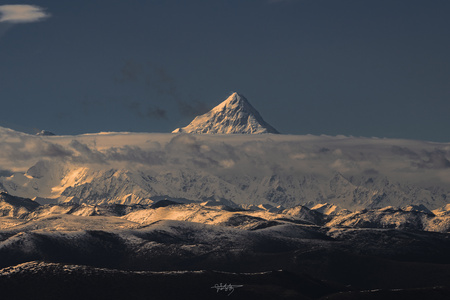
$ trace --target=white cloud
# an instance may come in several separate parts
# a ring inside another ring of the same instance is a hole
[[[0,22],[17,23],[24,23],[35,22],[40,21],[50,16],[44,9],[38,6],[30,5],[0,5]]]
[[[442,186],[450,190],[450,144],[431,143],[405,140],[318,136],[264,135],[233,135],[229,136],[174,134],[128,133],[92,134],[77,136],[42,137],[29,135],[0,127],[0,174],[6,174],[10,171],[25,171],[41,160],[57,160],[66,165],[74,164],[96,169],[119,168],[145,170],[149,169],[161,171],[190,170],[194,173],[209,174],[223,178],[260,178],[277,174],[298,178],[313,175],[319,178],[331,178],[337,171],[348,177],[364,175],[379,177],[385,177],[390,180],[423,186]]]

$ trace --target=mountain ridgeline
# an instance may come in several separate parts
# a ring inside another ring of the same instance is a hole
[[[224,102],[172,134],[109,132],[71,136],[31,135],[0,127],[0,288],[4,297],[18,299],[171,299],[175,298],[210,299],[221,297],[242,299],[450,299],[450,257],[450,143],[337,136],[283,135],[267,124],[242,95],[234,93]],[[238,285],[231,293],[222,283]]]
[[[368,208],[375,209],[391,206],[423,205],[430,210],[444,207],[450,198],[450,145],[445,143],[373,138],[283,135],[264,121],[244,96],[234,93],[208,113],[196,117],[188,126],[175,130],[173,134],[131,133],[106,133],[66,136],[28,135],[0,127],[0,190],[15,196],[33,199],[42,204],[71,202],[95,205],[101,204],[148,205],[162,199],[181,199],[185,203],[214,200],[227,201],[236,205],[267,205],[290,207],[301,205],[312,207],[318,204],[330,203],[352,211]]]

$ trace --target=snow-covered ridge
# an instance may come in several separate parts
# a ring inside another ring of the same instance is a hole
[[[27,215],[39,206],[39,204],[29,199],[18,197],[13,196],[8,194],[4,192],[0,192],[0,216],[17,217],[22,217]]]
[[[113,228],[120,229],[146,226],[162,221],[179,221],[237,228],[245,230],[250,230],[287,224],[299,224],[321,226],[332,228],[390,228],[408,230],[446,232],[450,232],[450,210],[445,206],[439,209],[437,215],[430,211],[424,206],[409,206],[401,208],[397,208],[390,206],[378,209],[366,209],[353,212],[346,210],[338,210],[335,205],[329,204],[317,205],[311,209],[300,205],[290,208],[275,208],[269,205],[252,206],[245,209],[237,205],[231,207],[220,202],[209,202],[184,204],[169,200],[163,200],[151,205],[91,205],[72,203],[45,205],[40,205],[30,200],[12,196],[2,193],[0,200],[1,215],[22,220],[15,222],[4,222],[0,229],[8,229],[16,231],[25,231],[29,229],[64,230],[96,229]],[[327,210],[323,211],[324,207],[333,208],[333,211]]]
[[[259,113],[248,101],[245,97],[235,92],[224,101],[210,111],[202,115],[198,116],[186,127],[174,129],[173,133],[188,133],[211,134],[251,134],[274,133],[278,133],[278,131],[262,119]]]
[[[270,205],[275,208],[281,206],[286,208],[303,205],[311,208],[318,204],[331,203],[341,209],[356,211],[364,208],[403,207],[410,205],[424,205],[432,211],[447,204],[450,197],[450,145],[445,143],[432,143],[421,141],[350,137],[271,135],[212,135],[129,133],[94,134],[75,136],[33,136],[0,127],[0,189],[12,195],[33,199],[40,203],[72,202],[92,204],[152,204],[156,199],[183,199],[187,202],[201,202],[220,199],[233,202],[239,205]],[[330,213],[337,208],[322,208]]]
[[[120,227],[107,220],[117,218],[96,216],[86,217],[64,214],[58,214],[1,230],[0,249],[0,272],[2,295],[16,299],[49,299],[47,292],[59,292],[52,299],[119,299],[135,298],[174,299],[193,291],[205,291],[198,299],[213,299],[218,293],[210,288],[216,282],[238,283],[243,286],[241,290],[236,289],[234,299],[280,299],[280,292],[289,289],[289,299],[316,299],[337,290],[326,286],[320,279],[324,278],[334,286],[336,282],[347,290],[346,283],[357,282],[363,273],[366,284],[360,288],[366,289],[413,287],[412,293],[417,293],[417,286],[445,286],[450,272],[448,267],[450,246],[447,233],[425,232],[380,228],[327,227],[302,223],[297,220],[279,219],[271,221],[260,219],[261,226],[242,228],[248,218],[232,219],[226,224],[204,224],[197,222],[165,219],[142,226],[136,222],[134,227]],[[192,209],[192,205],[172,205],[157,207],[154,213],[162,215],[162,211]],[[255,291],[256,285],[257,295],[249,297],[244,287],[250,287],[250,291]],[[386,291],[378,299],[411,298],[407,297],[386,297]],[[198,217],[203,213],[208,214],[211,208],[203,210],[199,207]],[[311,287],[315,287],[311,297],[303,295],[303,291],[311,292]],[[340,281],[329,281],[328,273]],[[420,297],[430,298],[420,290]],[[142,289],[137,298],[135,289]],[[294,288],[300,292],[293,296]],[[261,290],[267,296],[261,298]],[[262,276],[269,276],[264,282]],[[82,296],[77,290],[85,292]],[[107,227],[101,228],[102,222]]]

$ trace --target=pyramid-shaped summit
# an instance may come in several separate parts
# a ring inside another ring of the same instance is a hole
[[[235,92],[224,101],[210,111],[202,115],[196,117],[188,126],[174,130],[172,133],[187,133],[210,134],[251,134],[274,133],[278,133],[278,131],[270,125],[266,123],[255,108],[249,103],[245,97]]]

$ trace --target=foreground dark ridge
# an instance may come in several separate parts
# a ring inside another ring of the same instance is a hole
[[[66,291],[75,298],[115,294],[122,299],[127,293],[143,300],[150,295],[157,299],[173,298],[179,287],[182,292],[199,284],[208,286],[212,277],[220,283],[244,284],[246,288],[241,294],[243,298],[282,299],[342,299],[343,295],[352,299],[382,299],[417,293],[429,297],[446,294],[450,277],[450,235],[447,231],[448,214],[445,210],[438,216],[420,207],[373,209],[356,212],[342,211],[327,215],[302,206],[287,209],[267,207],[249,210],[229,207],[219,202],[192,203],[186,204],[165,200],[149,205],[90,205],[71,203],[52,205],[30,206],[30,200],[2,194],[0,225],[0,269],[0,288],[6,293],[16,292],[24,298],[33,290],[49,294],[48,290],[55,290],[54,299]],[[208,299],[211,290],[194,291],[192,297]],[[442,223],[441,232],[429,232],[426,226]],[[177,275],[166,281],[166,271],[184,270]],[[253,274],[220,277],[220,272]],[[132,290],[114,292],[116,287],[125,289],[128,284]],[[93,291],[85,296],[86,287]],[[67,265],[82,265],[90,267],[72,267]],[[47,263],[28,263],[32,261],[43,261]],[[274,297],[276,293],[285,298]],[[148,271],[165,272],[156,274]]]
[[[409,299],[448,299],[450,292],[449,288],[439,287],[401,289],[365,290],[332,284],[303,275],[280,270],[260,273],[232,273],[212,271],[141,272],[124,271],[76,265],[68,265],[33,261],[0,270],[0,287],[3,297],[18,299],[170,299],[182,298],[187,299],[212,299],[228,297],[235,299]]]
[[[209,271],[143,272],[137,272],[95,268],[86,266],[68,265],[39,262],[30,262],[13,267],[0,270],[0,287],[3,296],[9,296],[38,299],[173,299],[181,298],[186,299],[212,299],[232,296],[233,299],[317,299],[323,296],[340,290],[323,282],[306,276],[283,271],[272,271],[261,273],[247,273],[243,274]],[[221,282],[222,286],[232,284],[240,287],[225,290],[220,288]]]
[[[414,230],[374,228],[328,227],[304,221],[284,218],[271,220],[242,215],[238,212],[221,208],[210,208],[200,209],[196,204],[176,205],[166,202],[167,206],[162,205],[155,208],[142,208],[130,213],[144,221],[140,224],[115,216],[96,215],[88,216],[60,213],[34,215],[35,219],[20,223],[22,219],[2,218],[2,226],[13,223],[0,232],[0,267],[5,268],[32,261],[44,261],[63,265],[70,264],[138,272],[142,271],[205,270],[215,270],[234,273],[255,273],[281,269],[302,278],[317,278],[318,282],[331,288],[337,286],[339,291],[348,291],[339,287],[349,287],[351,296],[359,291],[379,289],[388,290],[408,290],[418,288],[431,293],[432,288],[439,286],[447,287],[450,280],[450,234]],[[184,220],[157,220],[164,215],[186,215],[195,210],[204,221],[216,218],[216,224],[205,224]],[[315,299],[324,295],[320,293],[306,296],[293,285],[274,288],[278,292],[283,289],[297,291],[293,295],[301,299]],[[29,286],[41,281],[38,277],[47,278],[41,273],[27,270]],[[24,266],[6,270],[2,282],[22,270]],[[60,209],[74,214],[80,211],[68,206],[48,206],[54,211]],[[103,286],[112,285],[130,274],[120,273],[116,280],[113,275]],[[62,280],[77,285],[79,281],[73,281],[61,275]],[[11,282],[21,282],[12,277]]]

